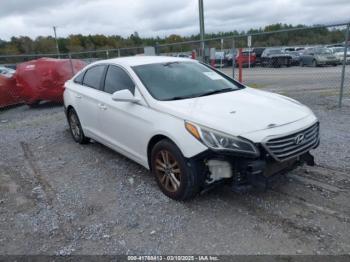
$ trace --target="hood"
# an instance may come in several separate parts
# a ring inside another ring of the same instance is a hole
[[[161,111],[192,122],[236,136],[273,127],[279,126],[294,122],[309,116],[312,112],[305,106],[292,99],[276,94],[257,90],[250,88],[241,89],[241,90],[196,98],[171,101],[165,101],[159,102],[155,105],[156,109]]]

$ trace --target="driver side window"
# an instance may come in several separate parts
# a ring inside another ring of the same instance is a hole
[[[126,89],[130,90],[131,93],[134,94],[135,85],[127,73],[122,69],[116,66],[109,66],[106,75],[104,87],[104,91],[110,94],[112,94],[117,91]]]

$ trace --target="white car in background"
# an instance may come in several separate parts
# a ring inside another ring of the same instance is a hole
[[[13,76],[15,72],[15,70],[13,70],[13,69],[2,66],[0,66],[0,75],[4,76],[8,78],[9,78]]]
[[[332,51],[333,55],[337,57],[342,64],[344,60],[344,55],[345,47],[333,47],[329,49]],[[348,48],[347,53],[346,59],[346,63],[350,63],[350,48]]]
[[[73,139],[79,143],[85,143],[93,139],[115,150],[142,165],[153,173],[162,192],[171,198],[178,200],[190,199],[199,192],[223,183],[230,184],[235,191],[245,191],[254,186],[265,186],[272,176],[283,173],[305,162],[313,166],[313,156],[308,152],[319,145],[319,122],[310,109],[291,98],[246,87],[222,73],[195,60],[170,57],[144,57],[120,58],[96,62],[85,68],[65,84],[64,100],[65,110]]]

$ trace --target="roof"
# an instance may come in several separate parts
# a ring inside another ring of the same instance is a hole
[[[194,62],[197,60],[193,60],[188,58],[173,57],[167,56],[132,56],[128,57],[124,57],[116,58],[105,60],[101,60],[96,63],[113,63],[122,65],[127,66],[133,66],[149,64],[158,63],[176,62],[177,61],[181,62],[182,61],[190,61]]]

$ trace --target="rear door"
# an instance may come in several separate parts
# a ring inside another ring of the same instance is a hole
[[[99,107],[102,91],[101,92],[103,81],[104,76],[106,69],[106,65],[96,65],[87,69],[83,77],[81,84],[76,84],[76,92],[75,96],[76,102],[76,110],[86,136],[98,136],[99,132],[98,119],[98,115]]]

